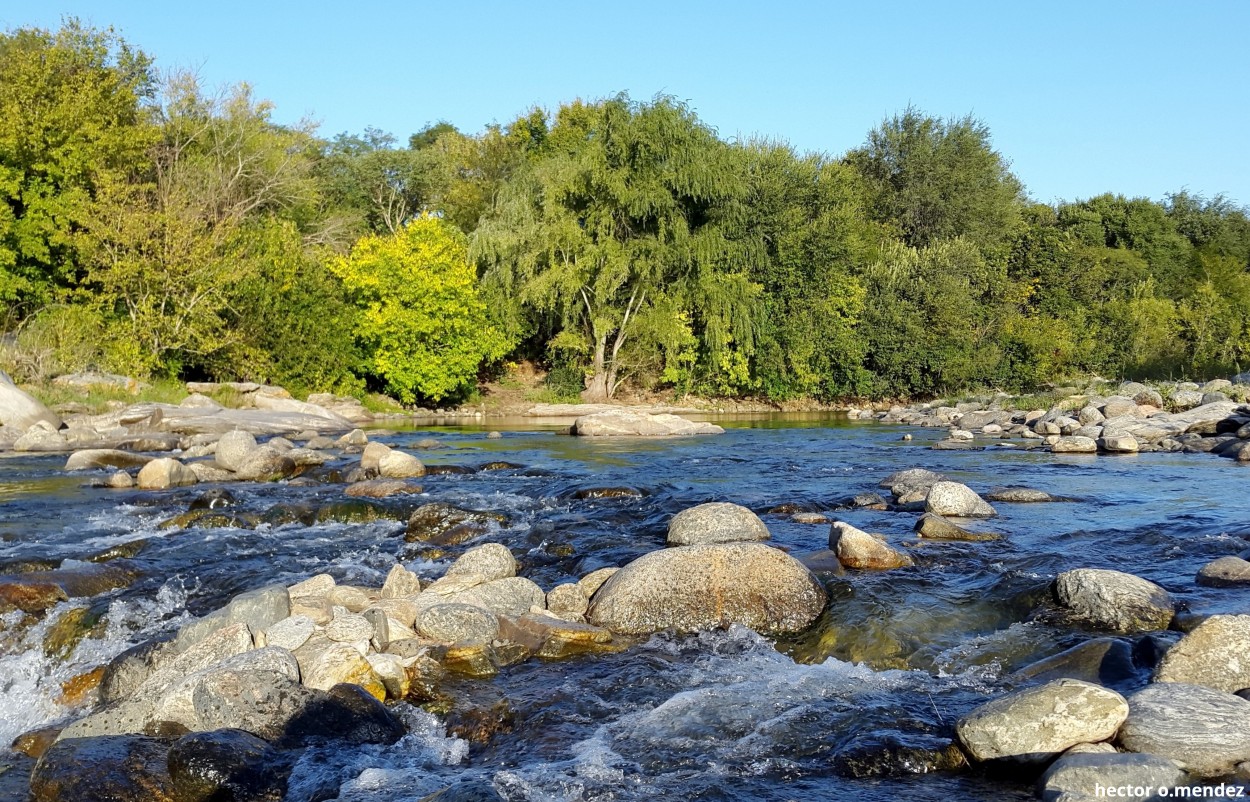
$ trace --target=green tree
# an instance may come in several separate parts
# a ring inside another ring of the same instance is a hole
[[[675,327],[685,325],[679,315],[650,316],[649,310],[661,306],[698,311],[700,335],[713,364],[732,350],[749,359],[753,346],[751,303],[759,292],[746,273],[745,249],[725,235],[739,226],[745,185],[737,158],[686,106],[664,97],[641,105],[622,95],[594,104],[574,103],[561,108],[546,139],[543,153],[506,183],[501,198],[475,235],[474,251],[496,298],[516,298],[534,330],[551,332],[553,348],[575,351],[590,363],[586,399],[610,399],[624,377],[622,355],[644,316]]]
[[[150,60],[110,30],[94,30],[72,19],[55,32],[31,28],[0,34],[0,300],[20,313],[50,302],[80,279],[83,268],[80,236],[103,185],[120,181],[144,165],[148,150],[157,134],[143,102],[151,93]]]
[[[1010,171],[1007,161],[991,146],[989,128],[971,116],[943,121],[910,107],[871,130],[864,145],[847,153],[847,161],[861,173],[867,186],[869,205],[873,219],[896,226],[905,245],[922,248],[942,238],[963,237],[988,254],[1006,256],[1003,251],[1020,228],[1020,217],[1025,198],[1022,185]]]
[[[361,136],[341,134],[328,143],[317,170],[328,203],[335,211],[348,214],[347,229],[355,233],[395,233],[412,218],[431,207],[441,195],[445,176],[437,167],[436,155],[427,149],[396,148],[394,136],[369,127]]]
[[[456,229],[440,219],[427,215],[414,219],[394,235],[368,235],[356,243],[349,255],[331,262],[331,269],[342,281],[352,301],[360,308],[355,332],[365,355],[365,370],[385,384],[387,390],[406,404],[423,398],[434,402],[461,397],[470,389],[483,361],[498,360],[511,348],[509,342],[487,322],[486,307],[479,294],[476,276],[468,261],[465,238]]]

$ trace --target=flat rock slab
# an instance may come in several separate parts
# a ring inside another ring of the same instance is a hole
[[[592,437],[665,437],[719,434],[724,432],[723,428],[712,423],[691,421],[671,414],[654,415],[627,411],[609,411],[578,417],[572,428],[575,435]]]
[[[1232,773],[1237,764],[1250,760],[1250,702],[1230,693],[1195,685],[1164,682],[1150,685],[1128,698],[1129,714],[1119,734],[1120,745],[1129,751],[1157,755],[1171,760],[1190,773],[1203,777],[1216,777]]]

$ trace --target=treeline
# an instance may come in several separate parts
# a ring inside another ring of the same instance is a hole
[[[991,142],[988,128],[971,117],[943,120],[909,108],[870,131],[862,145],[838,157],[800,153],[775,141],[727,142],[674,99],[577,101],[469,135],[441,122],[400,141],[377,130],[322,140],[311,125],[279,126],[245,85],[210,94],[188,73],[158,76],[150,59],[115,35],[69,21],[57,32],[23,28],[0,36],[0,301],[4,305],[10,367],[30,380],[91,366],[134,375],[274,381],[299,390],[384,390],[407,403],[458,400],[503,359],[532,359],[547,368],[556,395],[608,398],[624,385],[650,390],[769,398],[931,395],[979,386],[1025,389],[1076,374],[1195,378],[1238,371],[1250,364],[1250,218],[1244,208],[1180,191],[1159,202],[1110,194],[1052,206],[1033,202]]]

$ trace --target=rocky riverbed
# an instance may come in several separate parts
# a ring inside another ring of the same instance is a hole
[[[1250,766],[1244,723],[1250,710],[1250,533],[1244,467],[1184,448],[1188,436],[1240,439],[1240,403],[1208,398],[1170,447],[1141,437],[1147,447],[1118,458],[1052,448],[1037,421],[995,423],[1007,410],[926,410],[942,428],[836,421],[823,415],[729,421],[710,436],[567,437],[568,424],[362,432],[351,421],[276,431],[164,432],[175,446],[138,452],[115,441],[65,453],[17,452],[0,464],[6,475],[0,585],[0,735],[13,742],[0,790],[37,800],[150,799],[643,799],[659,793],[697,799],[861,798],[1086,799],[1096,786],[1245,783]],[[1085,405],[1172,431],[1183,419],[1119,415],[1115,397]],[[972,433],[973,450],[945,448],[951,427]],[[163,433],[149,421],[125,433],[140,438]]]

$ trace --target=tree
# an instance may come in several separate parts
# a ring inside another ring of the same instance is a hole
[[[732,346],[749,357],[753,344],[750,305],[758,291],[745,272],[744,248],[725,236],[728,219],[742,212],[743,179],[734,153],[684,105],[663,96],[648,104],[635,103],[622,95],[594,104],[574,103],[561,108],[546,139],[542,156],[527,165],[504,187],[501,198],[474,237],[474,255],[485,268],[485,278],[497,297],[515,298],[528,311],[535,329],[553,332],[550,347],[577,352],[590,363],[586,399],[610,399],[623,379],[622,352],[637,329],[638,319],[662,303],[700,311],[703,342],[714,358]],[[669,315],[670,326],[684,325],[678,316]]]
[[[52,301],[77,283],[83,270],[80,236],[103,185],[124,180],[144,165],[148,150],[157,135],[144,102],[151,94],[150,60],[111,31],[91,29],[71,19],[57,32],[28,28],[0,35],[0,300],[24,313]]]
[[[414,217],[429,208],[442,193],[443,176],[437,169],[436,155],[427,149],[396,148],[394,136],[369,127],[362,136],[341,134],[328,143],[317,171],[330,203],[334,208],[347,211],[359,218],[361,224],[350,226],[359,233],[395,233]]]
[[[426,214],[413,220],[393,235],[367,235],[355,244],[349,255],[331,262],[331,270],[341,279],[351,299],[360,309],[355,332],[364,352],[367,372],[384,383],[387,390],[406,404],[424,398],[435,402],[463,396],[471,387],[482,361],[499,360],[511,347],[510,343],[488,323],[485,306],[479,294],[475,272],[468,262],[466,240],[453,226]]]
[[[942,238],[963,237],[988,255],[1005,256],[1002,250],[1018,231],[1024,199],[1023,186],[1009,170],[1009,164],[991,145],[989,128],[971,116],[943,121],[909,106],[901,115],[895,115],[870,132],[864,146],[847,153],[847,161],[858,170],[866,182],[872,219],[896,226],[906,246],[922,248]]]

